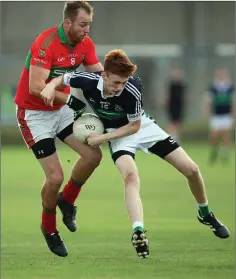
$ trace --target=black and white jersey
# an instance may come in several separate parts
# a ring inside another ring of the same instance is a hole
[[[109,96],[104,97],[103,92],[103,79],[100,72],[93,73],[87,72],[74,71],[73,73],[66,73],[64,76],[64,84],[69,85],[74,88],[80,88],[83,92],[84,96],[93,109],[95,113],[99,116],[103,123],[105,128],[118,128],[127,124],[131,121],[135,121],[141,119],[144,112],[143,108],[141,90],[141,80],[137,77],[131,76],[119,96]]]

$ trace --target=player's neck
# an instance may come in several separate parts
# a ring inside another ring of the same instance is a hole
[[[107,92],[104,88],[103,93],[103,94],[105,97],[110,96],[109,92]]]
[[[110,97],[113,95],[109,93],[105,88],[104,86],[103,89],[103,96],[106,97]]]
[[[73,46],[77,45],[76,44],[72,39],[68,32],[67,32],[64,30],[66,38],[67,41],[69,45]]]

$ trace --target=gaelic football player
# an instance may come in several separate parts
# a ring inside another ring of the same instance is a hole
[[[46,106],[40,95],[41,92],[49,81],[53,78],[74,70],[82,64],[87,71],[99,71],[104,70],[96,55],[94,44],[88,36],[89,30],[93,15],[93,9],[88,2],[80,1],[70,1],[65,4],[63,22],[59,25],[42,32],[34,41],[29,51],[21,77],[18,86],[15,101],[17,108],[17,119],[19,127],[26,144],[33,152],[35,156],[45,173],[45,180],[41,190],[42,204],[42,212],[41,229],[50,250],[58,256],[67,256],[68,252],[66,247],[59,234],[56,224],[56,206],[58,205],[63,215],[63,221],[70,231],[76,231],[76,226],[75,219],[76,209],[74,202],[80,192],[82,186],[99,164],[102,157],[100,149],[95,149],[76,140],[73,134],[72,128],[74,119],[74,111],[66,105],[51,102],[50,106]],[[64,179],[63,172],[55,144],[55,138],[59,138],[64,143],[80,155],[72,170],[71,177],[60,195],[58,195],[60,187]],[[70,86],[63,86],[58,89],[57,93],[65,96],[69,94],[70,90]],[[77,116],[83,112],[85,107],[81,101],[77,100],[76,111]]]
[[[205,186],[202,176],[198,167],[193,161],[172,137],[171,137],[156,124],[154,120],[145,113],[142,101],[142,87],[141,80],[137,77],[132,76],[136,69],[136,65],[132,64],[126,54],[121,50],[112,50],[105,56],[104,65],[104,71],[100,73],[76,72],[66,74],[51,81],[44,89],[41,93],[42,98],[47,105],[54,98],[70,105],[76,102],[76,98],[72,96],[58,96],[54,89],[63,84],[82,89],[86,99],[104,124],[107,133],[100,135],[92,134],[87,138],[89,146],[98,147],[103,143],[108,142],[110,149],[112,158],[118,169],[123,179],[125,187],[125,202],[133,229],[131,241],[135,248],[138,256],[144,258],[149,256],[149,246],[145,231],[143,216],[143,209],[139,191],[140,187],[140,182],[137,167],[135,161],[135,154],[138,149],[142,150],[146,153],[153,154],[165,160],[181,173],[185,176],[191,191],[198,205],[198,220],[203,224],[209,227],[218,238],[225,238],[229,237],[229,231],[213,214],[208,205],[208,201]]]

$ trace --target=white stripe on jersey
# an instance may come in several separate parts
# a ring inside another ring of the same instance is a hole
[[[135,112],[136,114],[140,112],[141,110],[141,92],[134,86],[130,83],[128,82],[126,85],[127,92],[128,91],[134,96],[136,96],[134,97],[138,100],[140,100],[136,102],[136,106],[135,111],[137,112]]]
[[[136,98],[137,99],[141,100],[141,94],[139,90],[134,86],[130,83],[128,82],[125,87],[129,92],[133,94]]]
[[[135,114],[140,113],[142,109],[141,107],[141,103],[140,102],[136,102],[136,105]]]
[[[74,71],[72,76],[73,78],[76,77],[83,77],[95,80],[98,80],[100,77],[101,76],[93,73],[85,72],[77,71],[78,70]]]

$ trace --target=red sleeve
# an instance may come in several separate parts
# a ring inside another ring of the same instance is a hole
[[[40,40],[38,41],[36,40],[31,49],[31,54],[32,56],[30,61],[30,65],[36,66],[45,69],[50,70],[52,63],[52,54],[50,48],[46,49],[41,47],[42,43],[42,41]]]
[[[92,41],[88,36],[86,39],[86,53],[85,57],[83,61],[83,64],[84,66],[89,65],[94,65],[100,62],[96,54],[95,49],[94,43]]]

